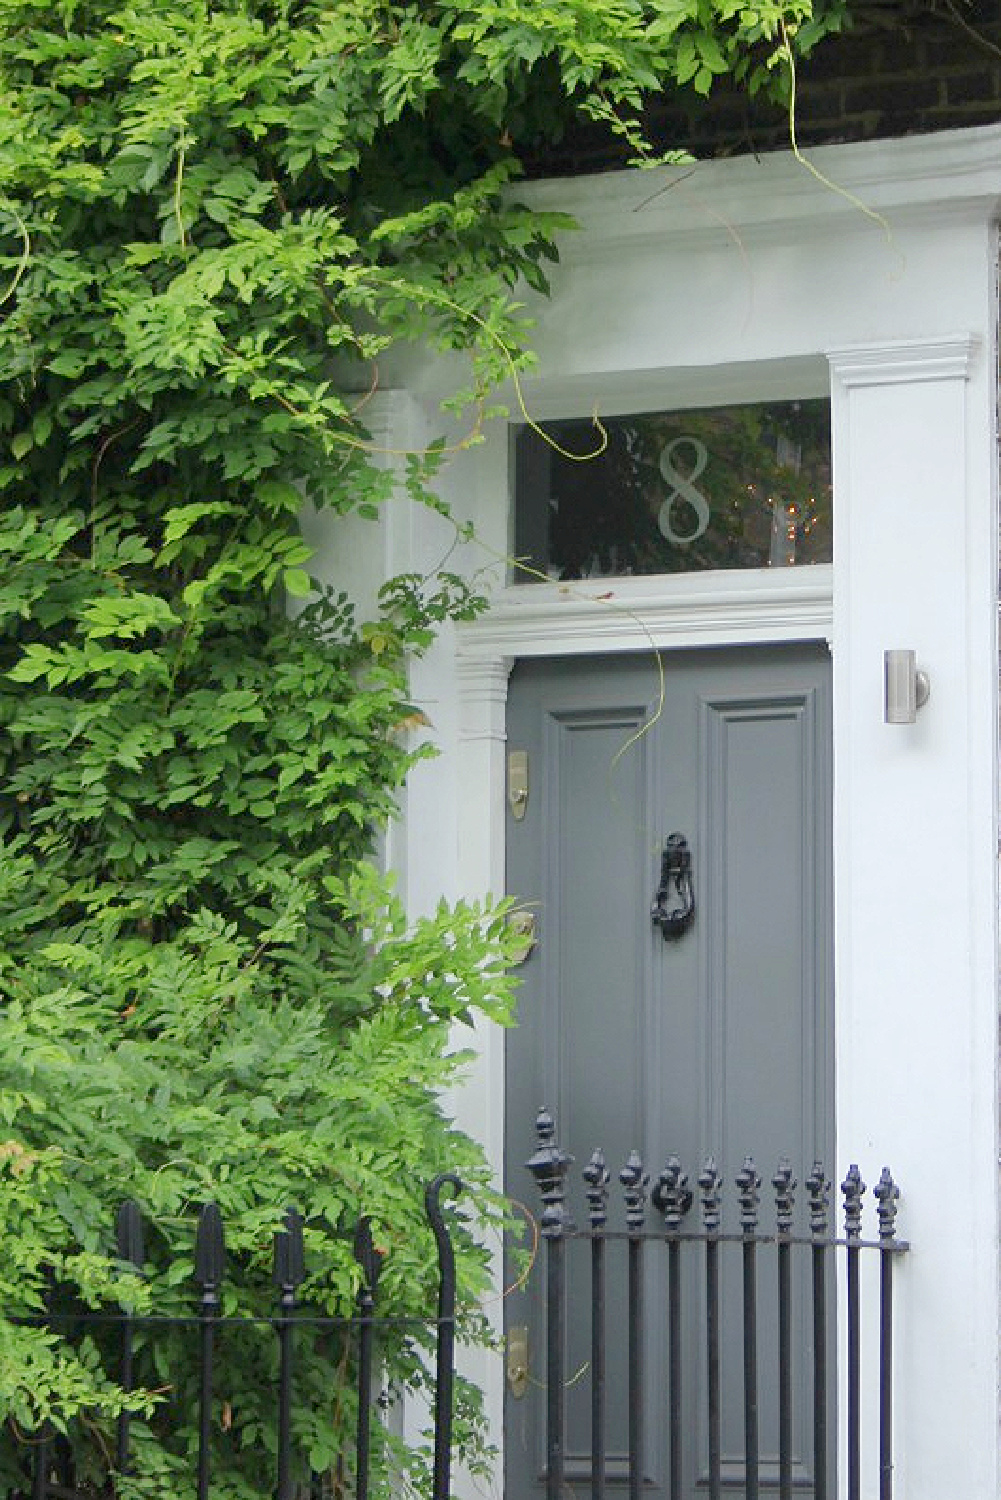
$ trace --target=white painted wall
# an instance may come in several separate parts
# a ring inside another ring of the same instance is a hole
[[[500,589],[490,618],[449,634],[415,674],[414,691],[434,724],[443,754],[414,774],[406,802],[406,832],[390,848],[415,911],[446,895],[501,891],[504,877],[504,720],[507,667],[516,655],[714,642],[828,637],[834,657],[837,1118],[840,1171],[857,1159],[871,1184],[885,1159],[903,1184],[900,1229],[914,1244],[898,1275],[896,1474],[898,1500],[991,1500],[998,1494],[997,727],[996,217],[1001,187],[1001,130],[989,129],[816,151],[811,158],[830,182],[822,183],[786,154],[660,173],[626,173],[527,187],[518,196],[575,213],[583,229],[566,243],[551,302],[537,306],[539,371],[526,390],[534,414],[556,416],[693,405],[832,392],[835,448],[835,558],[833,568],[795,574],[615,580],[612,602],[591,603],[587,587]],[[451,463],[442,484],[457,513],[475,520],[483,551],[468,553],[471,567],[506,555],[510,506],[506,435],[498,426],[485,444]],[[432,565],[441,525],[401,505],[348,568],[363,590],[380,569]],[[500,1163],[503,1135],[503,1037],[492,1027],[478,1034],[480,1062],[455,1110]],[[429,363],[397,371],[411,394],[388,399],[386,447],[403,447],[438,429],[437,400],[448,390],[448,367]],[[883,724],[882,652],[911,646],[930,675],[933,694],[913,727]],[[503,1370],[496,1357],[479,1365],[499,1437]],[[875,1496],[874,1403],[868,1402],[864,1495]]]
[[[900,1486],[904,1496],[994,1495],[995,1486],[996,1337],[985,1319],[996,1277],[996,1178],[993,851],[988,832],[994,824],[994,705],[992,453],[990,410],[983,397],[992,358],[960,340],[921,348],[904,345],[833,357],[837,479],[834,658],[836,741],[835,802],[838,1137],[847,1152],[889,1159],[908,1190],[900,1217],[916,1248],[900,1271]],[[897,644],[915,648],[932,681],[932,696],[913,727],[881,724],[881,650]],[[963,1484],[957,1489],[955,1432],[964,1432]]]

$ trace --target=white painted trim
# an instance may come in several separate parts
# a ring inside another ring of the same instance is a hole
[[[970,334],[959,334],[928,340],[904,340],[888,344],[829,350],[827,354],[834,378],[844,387],[857,387],[925,380],[969,379],[980,340]]]
[[[594,376],[565,378],[547,371],[543,376],[528,374],[521,383],[534,421],[590,418],[597,405],[601,416],[630,415],[643,412],[674,411],[749,403],[826,398],[830,393],[830,375],[823,355],[816,352],[807,355],[709,365],[666,365],[653,368],[602,372],[600,379],[600,402],[596,402],[596,385]],[[520,417],[516,403],[512,403],[513,420]]]
[[[571,259],[601,255],[651,239],[734,236],[747,229],[776,228],[786,235],[796,226],[827,233],[830,219],[852,220],[892,241],[892,228],[905,212],[941,216],[947,204],[952,217],[965,205],[983,221],[995,216],[1001,197],[1001,125],[987,126],[873,142],[812,148],[803,154],[810,166],[792,165],[789,152],[668,166],[641,173],[627,171],[517,185],[516,197],[530,206],[570,214],[584,232],[563,242]]]
[[[637,579],[621,578],[569,584],[529,585],[504,590],[484,619],[461,626],[456,636],[462,657],[565,655],[713,645],[831,639],[833,570],[830,564],[784,570],[740,570]]]
[[[458,737],[460,743],[503,741],[506,737],[506,717],[507,685],[512,661],[495,651],[480,652],[472,658],[460,649],[456,664],[460,708]]]

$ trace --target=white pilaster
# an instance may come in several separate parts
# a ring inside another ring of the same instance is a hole
[[[502,895],[505,889],[504,842],[506,711],[510,659],[498,656],[471,658],[460,654],[456,661],[459,710],[457,802],[462,810],[458,847],[458,872],[462,891],[468,898]],[[466,1031],[457,1040],[475,1049],[476,1057],[463,1084],[451,1100],[457,1124],[481,1142],[500,1179],[504,1153],[504,1030],[497,1023],[479,1018],[472,1032]],[[500,1355],[477,1349],[464,1353],[462,1370],[483,1389],[490,1432],[498,1438],[503,1432],[504,1370]],[[499,1292],[484,1309],[499,1336],[503,1327],[503,1304]],[[497,1245],[494,1280],[499,1290],[503,1283],[500,1249]]]
[[[899,1230],[915,1247],[898,1269],[896,1377],[896,1493],[909,1500],[997,1494],[997,1209],[995,875],[993,787],[996,704],[993,604],[996,549],[987,364],[968,336],[832,352],[835,481],[834,656],[835,784],[835,949],[837,1012],[837,1125],[839,1148],[875,1172],[884,1157],[904,1187]],[[883,723],[883,651],[912,648],[931,681],[931,698],[912,726]],[[863,1401],[865,1494],[875,1496],[875,1402]],[[870,1342],[862,1352],[872,1372],[876,1353]]]

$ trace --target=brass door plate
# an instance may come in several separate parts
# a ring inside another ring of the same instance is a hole
[[[508,1388],[513,1399],[520,1400],[525,1396],[528,1384],[528,1326],[520,1325],[509,1328],[507,1336],[506,1357],[506,1373]]]
[[[538,932],[535,913],[529,910],[521,910],[511,913],[507,918],[507,928],[521,940],[515,945],[512,957],[513,964],[521,964],[527,961],[537,946]]]
[[[516,821],[521,821],[524,817],[527,809],[529,793],[528,772],[528,751],[514,750],[508,754],[508,781],[507,796],[512,815]]]

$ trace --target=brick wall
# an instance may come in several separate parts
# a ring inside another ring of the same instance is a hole
[[[802,145],[897,136],[1001,121],[1001,0],[863,0],[851,30],[822,44],[798,69],[797,136]],[[747,100],[736,90],[720,84],[705,102],[680,92],[655,104],[647,115],[648,128],[660,147],[686,148],[699,157],[754,153],[789,147],[788,120],[780,107]],[[580,126],[558,147],[532,152],[527,159],[529,175],[572,175],[623,165],[623,149],[601,128]]]

